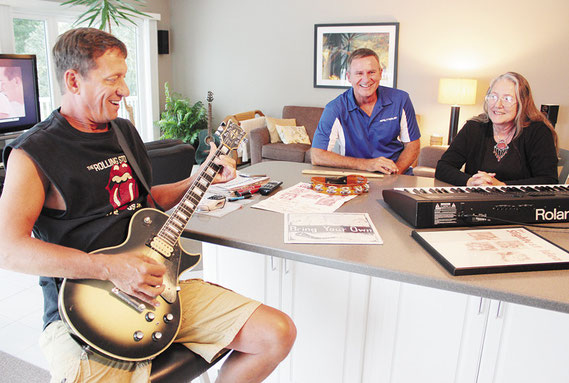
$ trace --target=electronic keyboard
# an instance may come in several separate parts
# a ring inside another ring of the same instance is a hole
[[[460,226],[512,224],[552,223],[565,222],[569,221],[569,183],[560,185],[540,185],[457,187],[398,188],[383,190],[383,199],[392,209],[413,226],[417,228],[430,228]]]

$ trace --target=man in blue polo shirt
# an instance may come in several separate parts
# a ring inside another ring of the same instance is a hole
[[[420,133],[411,101],[407,92],[387,87],[379,86],[382,72],[377,54],[373,50],[362,48],[353,52],[348,60],[348,80],[353,87],[329,103],[324,110],[312,142],[311,159],[313,165],[349,168],[370,171],[378,171],[385,174],[412,174],[411,164],[416,160],[420,150]]]

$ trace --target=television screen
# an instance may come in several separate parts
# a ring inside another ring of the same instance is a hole
[[[36,60],[36,55],[0,54],[0,134],[20,131],[28,129],[40,121],[40,110],[38,84]]]

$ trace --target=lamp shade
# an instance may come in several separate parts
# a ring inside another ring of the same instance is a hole
[[[460,79],[444,78],[440,80],[439,85],[438,102],[443,104],[458,105],[471,105],[475,104],[476,96],[477,80],[473,79]]]

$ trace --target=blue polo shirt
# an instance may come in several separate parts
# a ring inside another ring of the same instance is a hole
[[[376,158],[382,156],[390,159],[396,162],[404,148],[403,143],[411,142],[420,138],[420,133],[417,123],[414,109],[408,93],[401,90],[380,86],[377,91],[378,99],[370,117],[356,103],[352,87],[326,105],[313,138],[312,147],[335,152],[342,155],[358,158]]]

